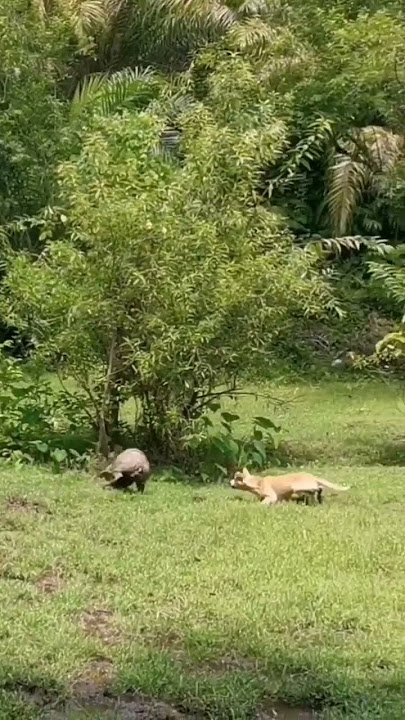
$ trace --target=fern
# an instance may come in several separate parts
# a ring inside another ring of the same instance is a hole
[[[368,265],[372,278],[382,285],[387,295],[398,304],[398,306],[403,315],[400,326],[397,331],[389,333],[376,345],[376,355],[382,358],[393,358],[401,361],[405,359],[405,249],[405,245],[396,247],[393,253],[394,259],[398,264],[394,264],[369,262]]]
[[[276,176],[272,181],[272,187],[281,187],[285,190],[289,185],[294,184],[300,179],[301,173],[310,170],[312,162],[321,156],[327,149],[333,135],[333,123],[324,117],[319,117],[309,124],[307,131],[302,140],[294,147],[288,151],[286,161],[282,164],[281,168]]]
[[[405,265],[399,266],[383,263],[369,262],[368,265],[369,270],[374,280],[382,284],[386,292],[399,306],[405,310]]]

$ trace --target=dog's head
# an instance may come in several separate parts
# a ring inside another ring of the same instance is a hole
[[[254,479],[246,468],[242,468],[244,470],[235,472],[234,477],[230,481],[231,488],[246,491],[250,491],[254,487],[255,483]]]

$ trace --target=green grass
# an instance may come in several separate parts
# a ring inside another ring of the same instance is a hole
[[[307,463],[362,464],[366,465],[375,464],[390,465],[405,464],[405,386],[399,382],[357,381],[333,381],[318,383],[269,385],[266,392],[285,403],[278,409],[268,405],[262,400],[256,401],[249,396],[237,402],[237,409],[241,416],[247,420],[256,413],[268,414],[281,425],[282,459],[293,464]],[[235,406],[233,402],[228,401],[227,410]]]
[[[182,485],[161,477],[150,483],[144,497],[103,491],[94,479],[72,473],[56,476],[38,469],[2,466],[0,479],[0,719],[45,717],[26,698],[36,688],[49,698],[68,698],[81,685],[100,683],[114,694],[135,691],[171,700],[215,718],[253,718],[257,708],[279,703],[321,709],[319,717],[379,720],[402,720],[405,716],[405,525],[403,517],[404,471],[400,464],[400,436],[405,424],[397,387],[375,383],[350,387],[346,382],[298,389],[299,400],[281,411],[291,462],[314,452],[318,473],[332,481],[350,485],[351,492],[328,498],[322,507],[283,505],[269,509],[227,487]],[[247,397],[238,407],[245,415],[264,410]],[[277,391],[289,397],[295,389],[286,385]],[[90,717],[84,710],[68,717]],[[91,717],[108,717],[100,711]]]

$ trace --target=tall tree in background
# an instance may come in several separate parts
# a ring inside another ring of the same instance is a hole
[[[67,114],[66,102],[56,93],[56,87],[64,68],[68,66],[68,53],[67,38],[63,23],[55,18],[48,27],[39,27],[34,14],[27,11],[27,4],[21,0],[0,0],[0,207],[0,224],[20,217],[32,216],[48,203],[52,193],[55,163],[61,152],[61,133]]]

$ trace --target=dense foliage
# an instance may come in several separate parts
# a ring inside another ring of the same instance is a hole
[[[395,328],[403,314],[405,208],[404,95],[405,82],[404,19],[401,3],[372,0],[307,1],[173,0],[0,0],[1,63],[0,174],[0,209],[3,286],[1,299],[3,336],[14,332],[28,344],[30,355],[44,367],[75,378],[103,451],[118,431],[121,405],[131,397],[137,409],[136,427],[167,456],[201,433],[200,420],[215,402],[217,387],[234,393],[245,374],[266,377],[270,364],[278,360],[311,364],[318,353],[330,358],[340,351],[372,352],[376,342],[388,333],[398,355],[404,332]]]

